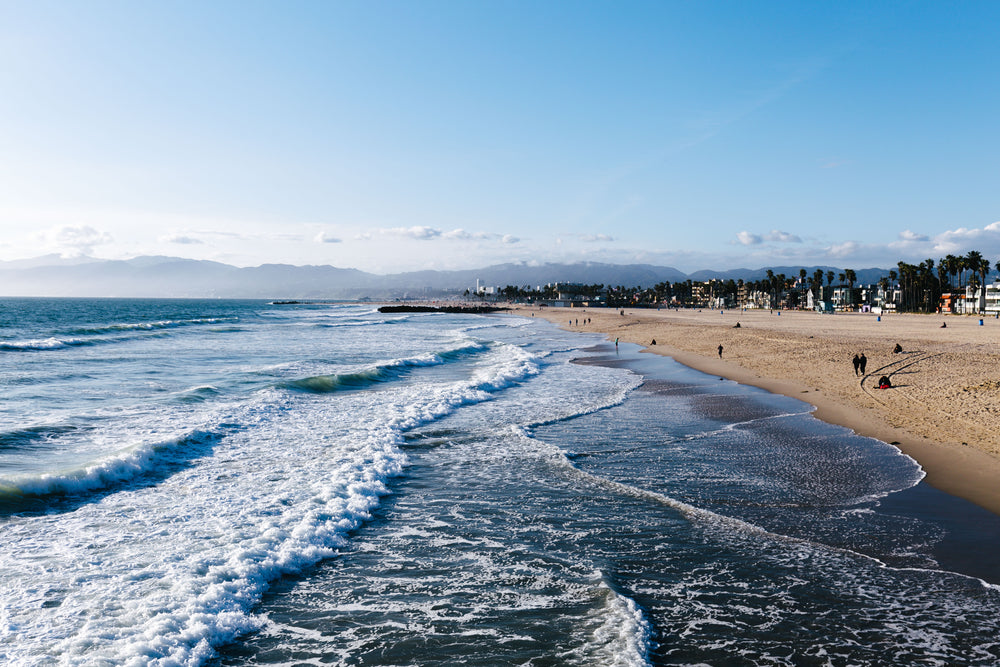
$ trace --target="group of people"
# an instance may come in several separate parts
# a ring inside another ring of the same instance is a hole
[[[867,358],[863,352],[860,355],[856,353],[852,360],[856,376],[860,375],[864,377],[866,370],[867,362]],[[878,387],[882,389],[892,388],[891,380],[888,376],[884,375],[878,379]],[[899,353],[903,350],[898,343],[894,349],[894,353]]]
[[[862,351],[860,355],[856,353],[853,358],[852,362],[854,367],[855,375],[864,375],[867,363],[867,358]]]

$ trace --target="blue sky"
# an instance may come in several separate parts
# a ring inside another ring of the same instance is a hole
[[[687,270],[822,264],[861,269],[978,250],[995,262],[1000,254],[1000,2],[981,2],[440,2],[61,2],[0,0],[0,260],[53,253],[118,259],[157,253],[250,266],[263,263],[328,264],[384,273],[404,270],[470,268],[506,261],[654,263]]]

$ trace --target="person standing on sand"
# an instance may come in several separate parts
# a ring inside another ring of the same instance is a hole
[[[863,352],[862,352],[859,360],[860,364],[860,373],[862,376],[866,373],[867,358]]]
[[[853,365],[856,376],[859,375],[860,359],[856,352],[852,360]]]
[[[720,344],[718,347],[718,354],[720,359],[722,358],[723,350],[723,346]]]

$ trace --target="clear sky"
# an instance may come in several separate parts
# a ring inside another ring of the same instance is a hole
[[[978,250],[995,263],[1000,254],[1000,2],[533,1],[183,1],[168,2],[0,0],[0,260],[56,253],[118,259],[150,254],[217,260],[245,267],[269,262],[334,265],[384,273],[406,270],[473,268],[506,261],[649,263],[692,269],[824,264],[861,269]]]

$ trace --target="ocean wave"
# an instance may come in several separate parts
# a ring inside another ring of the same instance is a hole
[[[323,321],[314,323],[315,326],[323,328],[344,328],[389,325],[407,322],[411,318],[408,316],[400,317],[363,320],[361,319],[348,319],[340,321],[327,322]],[[313,324],[313,323],[306,322],[305,324]]]
[[[639,605],[630,598],[618,593],[602,578],[598,586],[598,595],[602,603],[594,612],[600,615],[600,625],[595,629],[586,643],[573,652],[572,657],[576,657],[584,664],[599,664],[620,667],[644,667],[651,665],[650,656],[653,632],[650,624]]]
[[[389,424],[393,428],[403,430],[415,428],[451,413],[457,407],[484,402],[494,394],[515,386],[540,373],[542,368],[536,357],[518,346],[502,345],[492,350],[493,354],[489,364],[474,372],[469,379],[439,387],[430,392],[424,387],[420,392],[430,395],[430,399],[421,402],[411,401],[404,405],[400,405],[396,415]]]
[[[441,365],[477,354],[487,349],[486,345],[473,343],[436,353],[430,353],[409,358],[397,359],[365,369],[352,372],[312,376],[287,382],[284,386],[289,389],[314,393],[328,393],[340,391],[364,389],[380,383],[389,382],[398,379],[415,368]]]
[[[85,335],[97,335],[125,331],[145,331],[167,329],[208,324],[232,323],[238,321],[236,317],[222,318],[210,317],[208,318],[198,318],[179,320],[163,320],[147,322],[121,323],[115,323],[93,327],[84,327],[72,330],[70,334]]]
[[[131,332],[137,335],[166,335],[166,331],[174,328],[198,325],[236,322],[237,318],[199,318],[188,320],[164,320],[155,322],[110,324],[105,326],[77,328],[59,335],[36,339],[0,341],[0,351],[17,352],[34,352],[60,350],[72,348],[117,343],[135,339],[135,335],[126,335]]]
[[[27,497],[35,498],[89,493],[129,483],[146,474],[161,472],[187,460],[200,457],[224,436],[223,432],[196,430],[178,438],[154,443],[145,443],[103,459],[55,474],[50,473],[30,475],[0,475],[0,506],[15,504]]]
[[[272,581],[302,572],[321,560],[335,556],[348,544],[350,533],[368,520],[389,490],[388,481],[402,472],[408,459],[402,448],[405,430],[447,416],[463,405],[489,400],[493,394],[539,372],[530,354],[510,345],[490,349],[474,376],[427,392],[427,387],[406,388],[379,411],[383,418],[361,422],[338,458],[327,462],[329,470],[303,495],[291,491],[300,487],[291,479],[273,489],[289,502],[276,512],[270,502],[252,504],[242,522],[226,533],[236,539],[220,550],[190,551],[193,561],[185,571],[172,570],[170,596],[156,592],[148,596],[124,598],[122,604],[106,612],[109,631],[95,634],[89,626],[64,637],[49,649],[62,656],[75,656],[65,664],[201,664],[213,658],[214,647],[234,641],[239,635],[262,628],[267,620],[252,613]],[[136,452],[138,461],[106,466],[102,474],[112,477],[158,464],[143,461],[151,452]],[[278,403],[256,406],[269,416],[271,409],[289,409],[280,395],[272,396]],[[452,355],[479,354],[485,346],[470,346],[446,352]],[[429,363],[432,357],[395,360],[392,365]],[[258,435],[250,433],[246,444],[253,448]],[[249,451],[243,452],[245,466],[252,458]],[[241,464],[242,475],[255,473]],[[99,483],[72,479],[71,484]],[[48,483],[47,490],[56,489],[56,483]],[[260,423],[276,423],[269,417]],[[102,475],[88,473],[88,479]]]
[[[194,403],[203,402],[220,395],[221,391],[215,387],[210,385],[202,385],[204,386],[193,387],[177,393],[177,400],[186,403]]]
[[[273,580],[300,573],[323,559],[333,557],[348,543],[349,534],[370,518],[388,489],[387,480],[401,473],[407,457],[396,447],[393,433],[372,430],[366,442],[344,458],[325,484],[318,484],[296,507],[300,510],[258,515],[230,536],[239,537],[220,551],[209,548],[191,553],[188,568],[170,568],[170,595],[158,590],[147,596],[124,598],[108,612],[108,629],[95,633],[89,626],[61,640],[50,648],[66,665],[116,664],[171,665],[200,665],[215,657],[214,647],[234,641],[241,635],[263,628],[267,619],[253,614],[253,610]]]
[[[68,338],[62,339],[53,337],[42,339],[36,339],[17,341],[6,341],[0,342],[0,350],[7,351],[27,352],[34,351],[44,351],[62,349],[73,347],[91,345],[96,344],[94,340],[75,338]]]

